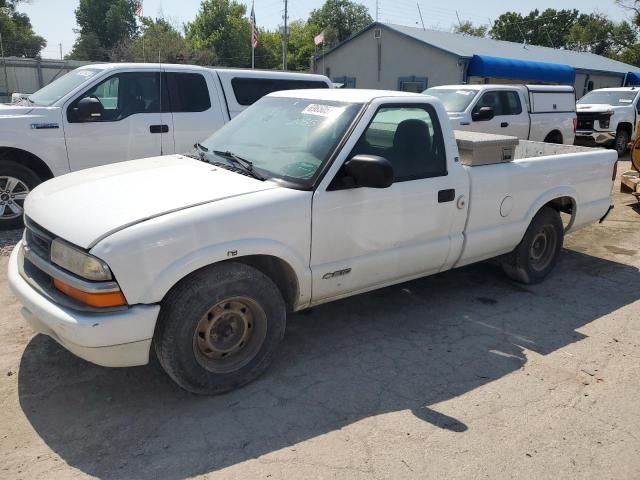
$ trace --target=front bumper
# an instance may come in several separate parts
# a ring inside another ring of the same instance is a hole
[[[612,131],[581,130],[575,132],[575,145],[597,147],[608,146],[615,141],[616,132]]]
[[[23,306],[21,313],[27,322],[36,332],[48,335],[77,356],[95,364],[110,367],[122,367],[148,364],[151,341],[160,309],[159,305],[141,305],[107,313],[80,312],[57,304],[34,289],[20,274],[20,262],[22,262],[22,241],[13,250],[9,263],[8,279],[9,285]]]

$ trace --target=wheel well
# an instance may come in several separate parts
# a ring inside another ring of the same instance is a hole
[[[575,201],[572,197],[564,196],[553,199],[544,205],[554,209],[560,213],[564,213],[570,215],[570,219],[565,223],[565,231],[569,229],[572,225],[575,217],[576,208],[575,210]]]
[[[563,142],[563,138],[562,133],[558,130],[554,130],[550,132],[549,132],[545,138],[544,142],[547,143],[551,143],[562,144]]]
[[[0,147],[0,161],[2,159],[16,162],[30,169],[43,181],[53,178],[53,174],[44,161],[32,153],[20,149],[9,147]]]
[[[270,278],[276,285],[282,294],[289,311],[292,311],[298,298],[299,288],[297,277],[292,267],[286,262],[278,257],[267,255],[252,255],[248,256],[238,257],[228,261],[240,262],[253,267],[260,271]]]
[[[618,125],[617,130],[617,131],[624,130],[626,130],[628,134],[630,138],[632,134],[632,125],[629,123],[622,123]]]

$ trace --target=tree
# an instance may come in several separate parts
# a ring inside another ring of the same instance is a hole
[[[116,46],[129,39],[133,38],[137,35],[138,29],[136,21],[135,12],[138,0],[81,0],[75,12],[79,36],[69,57],[74,59],[93,60],[101,59]]]
[[[246,6],[234,0],[203,0],[201,4],[200,9],[193,22],[186,24],[186,37],[190,44],[191,49],[196,53],[206,51],[215,53],[218,65],[228,66],[247,67],[251,66],[251,50],[250,39],[251,33],[248,18],[246,18]]]
[[[368,8],[364,5],[348,0],[327,0],[320,8],[312,11],[309,17],[308,24],[315,25],[317,32],[324,31],[326,40],[328,45],[343,41],[372,23],[373,19],[369,13]]]
[[[299,71],[308,71],[310,67],[311,58],[318,53],[313,38],[321,32],[321,28],[316,24],[299,20],[291,23],[290,27],[289,42],[288,66],[290,70]]]
[[[621,51],[636,43],[636,33],[628,22],[622,22],[617,24],[602,14],[582,14],[571,28],[569,33],[567,45],[571,49],[590,52],[595,54],[608,56],[615,59]]]
[[[46,45],[46,41],[43,37],[36,35],[33,29],[29,18],[26,14],[17,12],[16,7],[23,0],[0,0],[0,32],[3,41],[4,53],[7,56],[13,56],[36,57]]]
[[[484,25],[475,26],[471,21],[465,21],[460,24],[454,27],[454,33],[464,34],[472,36],[481,37],[486,37],[488,32],[488,26]]]
[[[569,34],[579,15],[578,10],[564,10],[546,9],[541,13],[537,9],[524,16],[516,12],[507,12],[496,19],[489,33],[491,37],[495,39],[558,48],[566,46]]]

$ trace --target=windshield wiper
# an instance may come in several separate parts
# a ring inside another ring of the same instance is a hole
[[[232,161],[236,164],[242,167],[243,170],[247,172],[256,179],[264,181],[266,178],[254,170],[254,166],[252,162],[237,155],[230,151],[224,151],[214,150],[213,153],[226,159]]]

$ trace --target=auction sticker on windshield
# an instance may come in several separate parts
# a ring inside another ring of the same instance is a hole
[[[345,107],[340,107],[328,105],[316,104],[310,104],[302,110],[302,114],[314,115],[319,116],[330,118],[334,118],[340,115],[345,109]]]

